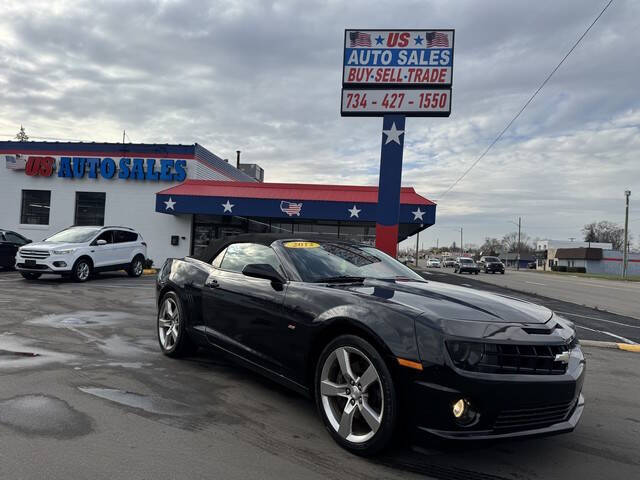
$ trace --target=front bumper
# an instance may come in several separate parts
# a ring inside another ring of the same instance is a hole
[[[502,265],[490,265],[492,264],[485,266],[485,271],[490,272],[501,272],[505,270],[504,266]]]
[[[70,273],[73,263],[67,256],[61,255],[51,255],[44,258],[39,258],[35,259],[29,258],[24,258],[17,253],[15,266],[16,270],[25,272],[38,273],[65,274]]]
[[[550,435],[572,431],[576,426],[583,412],[585,401],[581,393],[586,369],[580,346],[573,350],[566,373],[559,375],[491,374],[464,371],[449,365],[428,367],[411,381],[408,393],[410,409],[409,418],[417,435],[453,440],[481,440]],[[463,398],[478,415],[466,427],[458,423],[452,413],[452,405]]]

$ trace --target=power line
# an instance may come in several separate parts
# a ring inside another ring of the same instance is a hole
[[[29,135],[29,138],[60,141],[68,141],[81,142],[84,140],[53,137],[41,136],[33,135]],[[16,134],[2,133],[0,133],[0,136],[5,137],[15,137]]]
[[[545,79],[517,113],[477,159],[467,169],[443,194],[439,196],[438,200],[440,200],[454,188],[487,154],[491,149],[502,137],[511,126],[519,117],[542,89],[565,61],[604,13],[614,0],[609,0],[609,1],[589,26],[562,59]]]

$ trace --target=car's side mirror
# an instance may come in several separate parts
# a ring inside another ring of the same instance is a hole
[[[271,264],[247,264],[242,271],[245,276],[256,278],[260,278],[270,280],[273,282],[283,284],[287,281],[285,279]]]
[[[100,239],[96,241],[96,245],[100,246],[108,244],[107,243],[107,241],[103,239]]]

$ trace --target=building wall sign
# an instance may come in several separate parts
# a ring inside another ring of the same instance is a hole
[[[86,178],[95,179],[101,178],[108,179],[119,179],[141,181],[160,181],[181,182],[186,180],[187,160],[124,157],[117,159],[109,157],[71,157],[65,156],[57,157],[51,156],[15,155],[11,161],[7,156],[7,167],[18,170],[14,164],[23,163],[25,174],[31,176],[50,177],[54,175],[61,178],[76,179]]]

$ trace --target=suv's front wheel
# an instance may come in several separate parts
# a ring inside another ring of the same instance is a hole
[[[75,263],[72,269],[71,274],[71,278],[76,282],[84,282],[88,280],[91,274],[92,267],[90,262],[85,258],[79,258]]]

